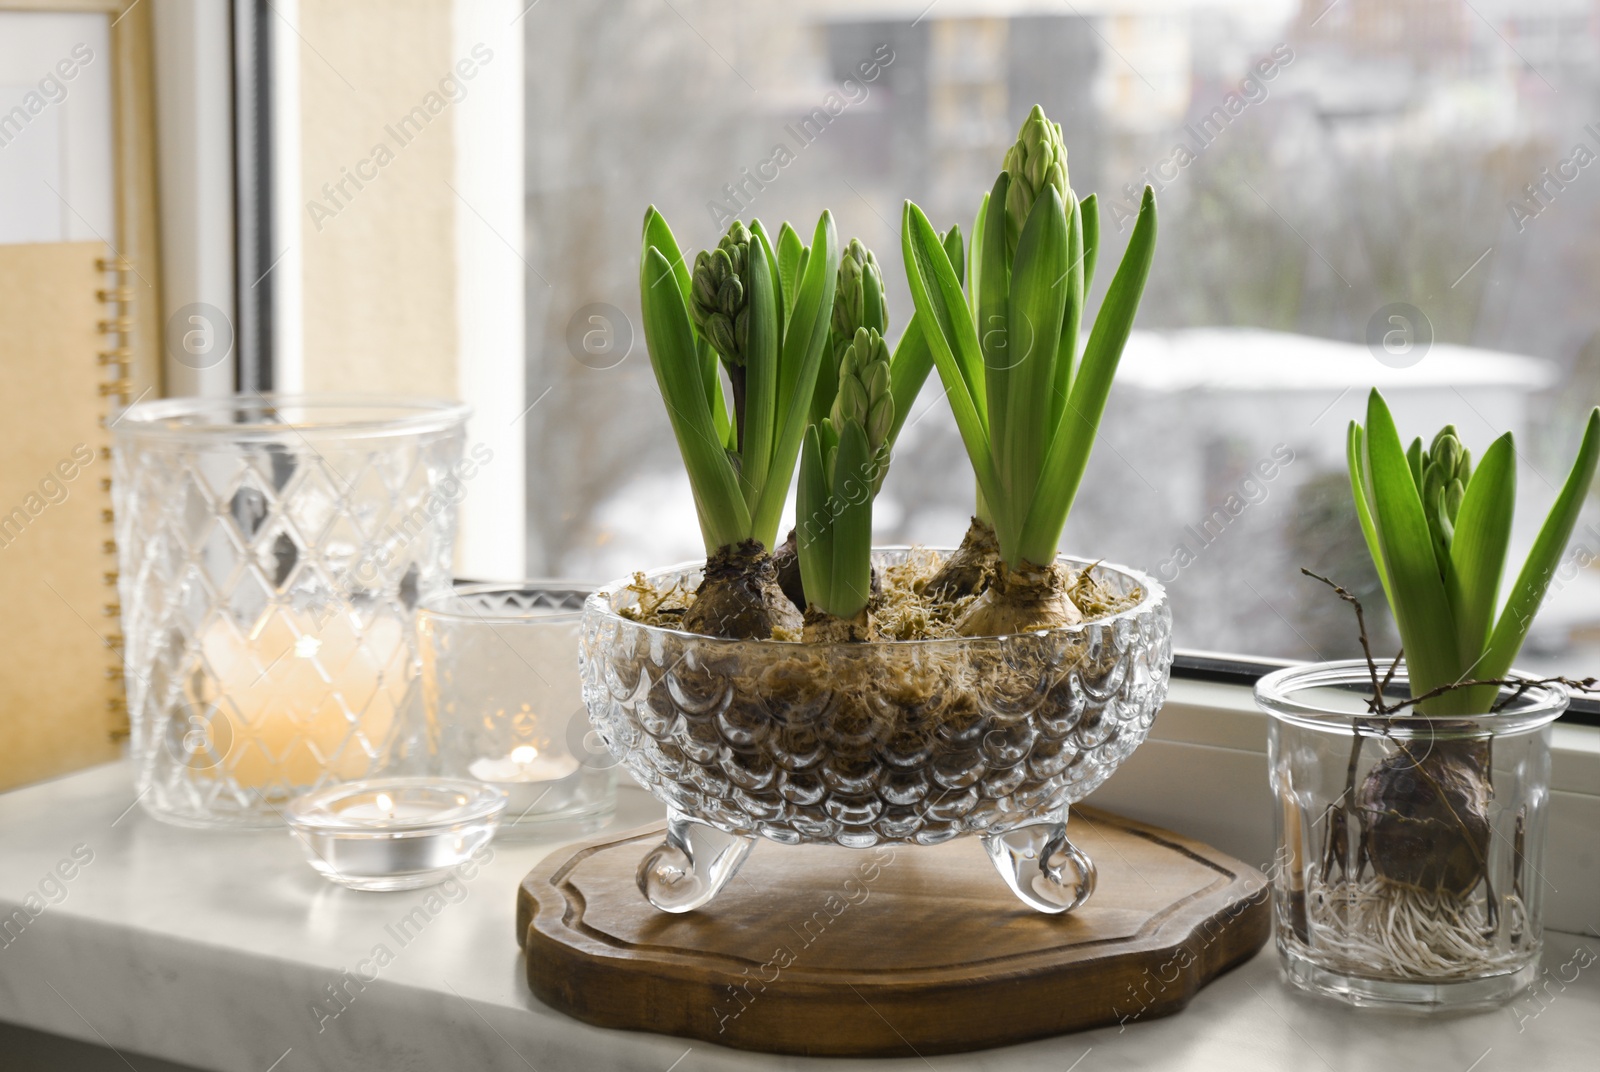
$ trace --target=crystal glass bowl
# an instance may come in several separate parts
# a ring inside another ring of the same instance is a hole
[[[1144,739],[1166,693],[1172,656],[1170,611],[1162,586],[1139,572],[1099,562],[1096,577],[1117,593],[1143,593],[1137,605],[1118,614],[1066,628],[1000,637],[838,644],[727,640],[637,623],[619,613],[637,599],[624,581],[604,587],[587,600],[580,653],[585,703],[600,738],[636,779],[670,808],[667,838],[640,864],[640,888],[658,909],[681,912],[704,905],[731,878],[758,836],[788,844],[825,841],[859,849],[882,843],[933,844],[964,835],[979,835],[1004,880],[1023,901],[1043,912],[1066,912],[1093,892],[1094,865],[1064,836],[1068,806],[1097,788]],[[649,573],[657,586],[699,584],[699,563]],[[880,569],[905,560],[907,549],[883,549],[873,556]],[[1063,556],[1059,561],[1077,571],[1092,563]]]

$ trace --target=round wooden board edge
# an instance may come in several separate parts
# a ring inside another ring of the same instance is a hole
[[[1175,940],[1162,937],[1163,927],[1102,960],[1129,960],[1128,978],[1113,988],[1083,987],[1084,961],[1063,969],[986,972],[981,984],[992,996],[975,1016],[972,979],[851,983],[862,1003],[856,1016],[838,1013],[838,981],[784,979],[783,1001],[764,1000],[763,980],[711,964],[640,960],[568,927],[574,906],[555,880],[583,857],[608,847],[638,840],[642,847],[662,833],[661,822],[580,843],[547,857],[524,878],[517,895],[517,924],[530,990],[546,1005],[595,1026],[676,1035],[745,1050],[807,1056],[900,1057],[976,1051],[1104,1026],[1157,1018],[1179,1012],[1208,982],[1258,953],[1271,935],[1270,888],[1258,870],[1207,845],[1165,829],[1090,808],[1074,812],[1149,838],[1234,877],[1225,887],[1201,895],[1216,907]],[[817,1032],[807,1006],[827,1011],[828,1033]],[[1156,967],[1131,965],[1135,955]]]

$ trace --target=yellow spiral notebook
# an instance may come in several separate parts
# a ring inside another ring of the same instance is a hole
[[[121,641],[115,585],[116,557],[111,528],[108,412],[125,400],[130,295],[119,264],[98,242],[56,242],[0,246],[0,572],[0,791],[114,758],[126,725],[121,686]]]

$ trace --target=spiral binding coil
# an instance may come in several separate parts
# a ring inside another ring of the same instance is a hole
[[[127,275],[134,269],[128,258],[118,256],[97,259],[97,270],[113,277],[112,285],[96,291],[97,300],[107,306],[107,318],[99,321],[98,330],[107,337],[107,344],[97,355],[98,366],[106,369],[111,378],[99,384],[99,396],[113,400],[113,409],[126,407],[131,400],[132,324],[131,309],[134,288],[127,284]],[[103,583],[112,590],[112,597],[104,606],[104,614],[118,623],[119,628],[105,637],[108,648],[117,658],[105,671],[108,679],[122,683],[124,638],[120,630],[121,606],[117,593],[118,571],[114,568],[103,572]],[[125,691],[120,690],[109,699],[110,733],[113,740],[121,740],[129,735],[128,711]],[[117,545],[114,538],[104,540],[102,551],[116,564]],[[102,510],[102,519],[109,527],[115,519],[110,508]],[[102,480],[102,489],[109,494],[110,480]],[[102,456],[109,459],[110,448],[102,448]],[[109,426],[109,414],[102,418],[102,424]]]

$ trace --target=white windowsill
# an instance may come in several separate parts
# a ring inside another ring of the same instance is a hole
[[[512,929],[514,892],[522,875],[555,844],[502,843],[456,904],[447,904],[337,1018],[319,1018],[310,1008],[430,893],[356,894],[322,882],[283,832],[205,833],[166,827],[135,808],[129,767],[115,764],[0,796],[0,918],[8,916],[77,845],[94,853],[60,897],[0,951],[0,1020],[197,1067],[242,1072],[328,1070],[419,1068],[598,1068],[660,1072],[682,1058],[676,1072],[759,1069],[862,1069],[861,1061],[811,1061],[743,1054],[700,1042],[591,1028],[544,1007],[528,993]],[[1242,1069],[1398,1067],[1421,1062],[1465,1069],[1490,1049],[1510,1067],[1577,1067],[1587,1059],[1600,1006],[1600,972],[1570,967],[1592,961],[1600,943],[1582,934],[1597,918],[1593,831],[1600,815],[1600,729],[1559,727],[1549,877],[1552,882],[1544,993],[1495,1012],[1460,1019],[1421,1021],[1354,1012],[1304,998],[1278,984],[1272,947],[1202,991],[1186,1012],[1164,1020],[1055,1038],[986,1053],[900,1062],[904,1067],[1061,1072],[1092,1049],[1095,1069]],[[1265,719],[1236,687],[1180,681],[1149,740],[1098,795],[1094,803],[1199,836],[1249,861],[1271,858],[1270,808],[1265,798]],[[623,791],[616,830],[647,822],[661,814],[655,801],[632,789]]]

